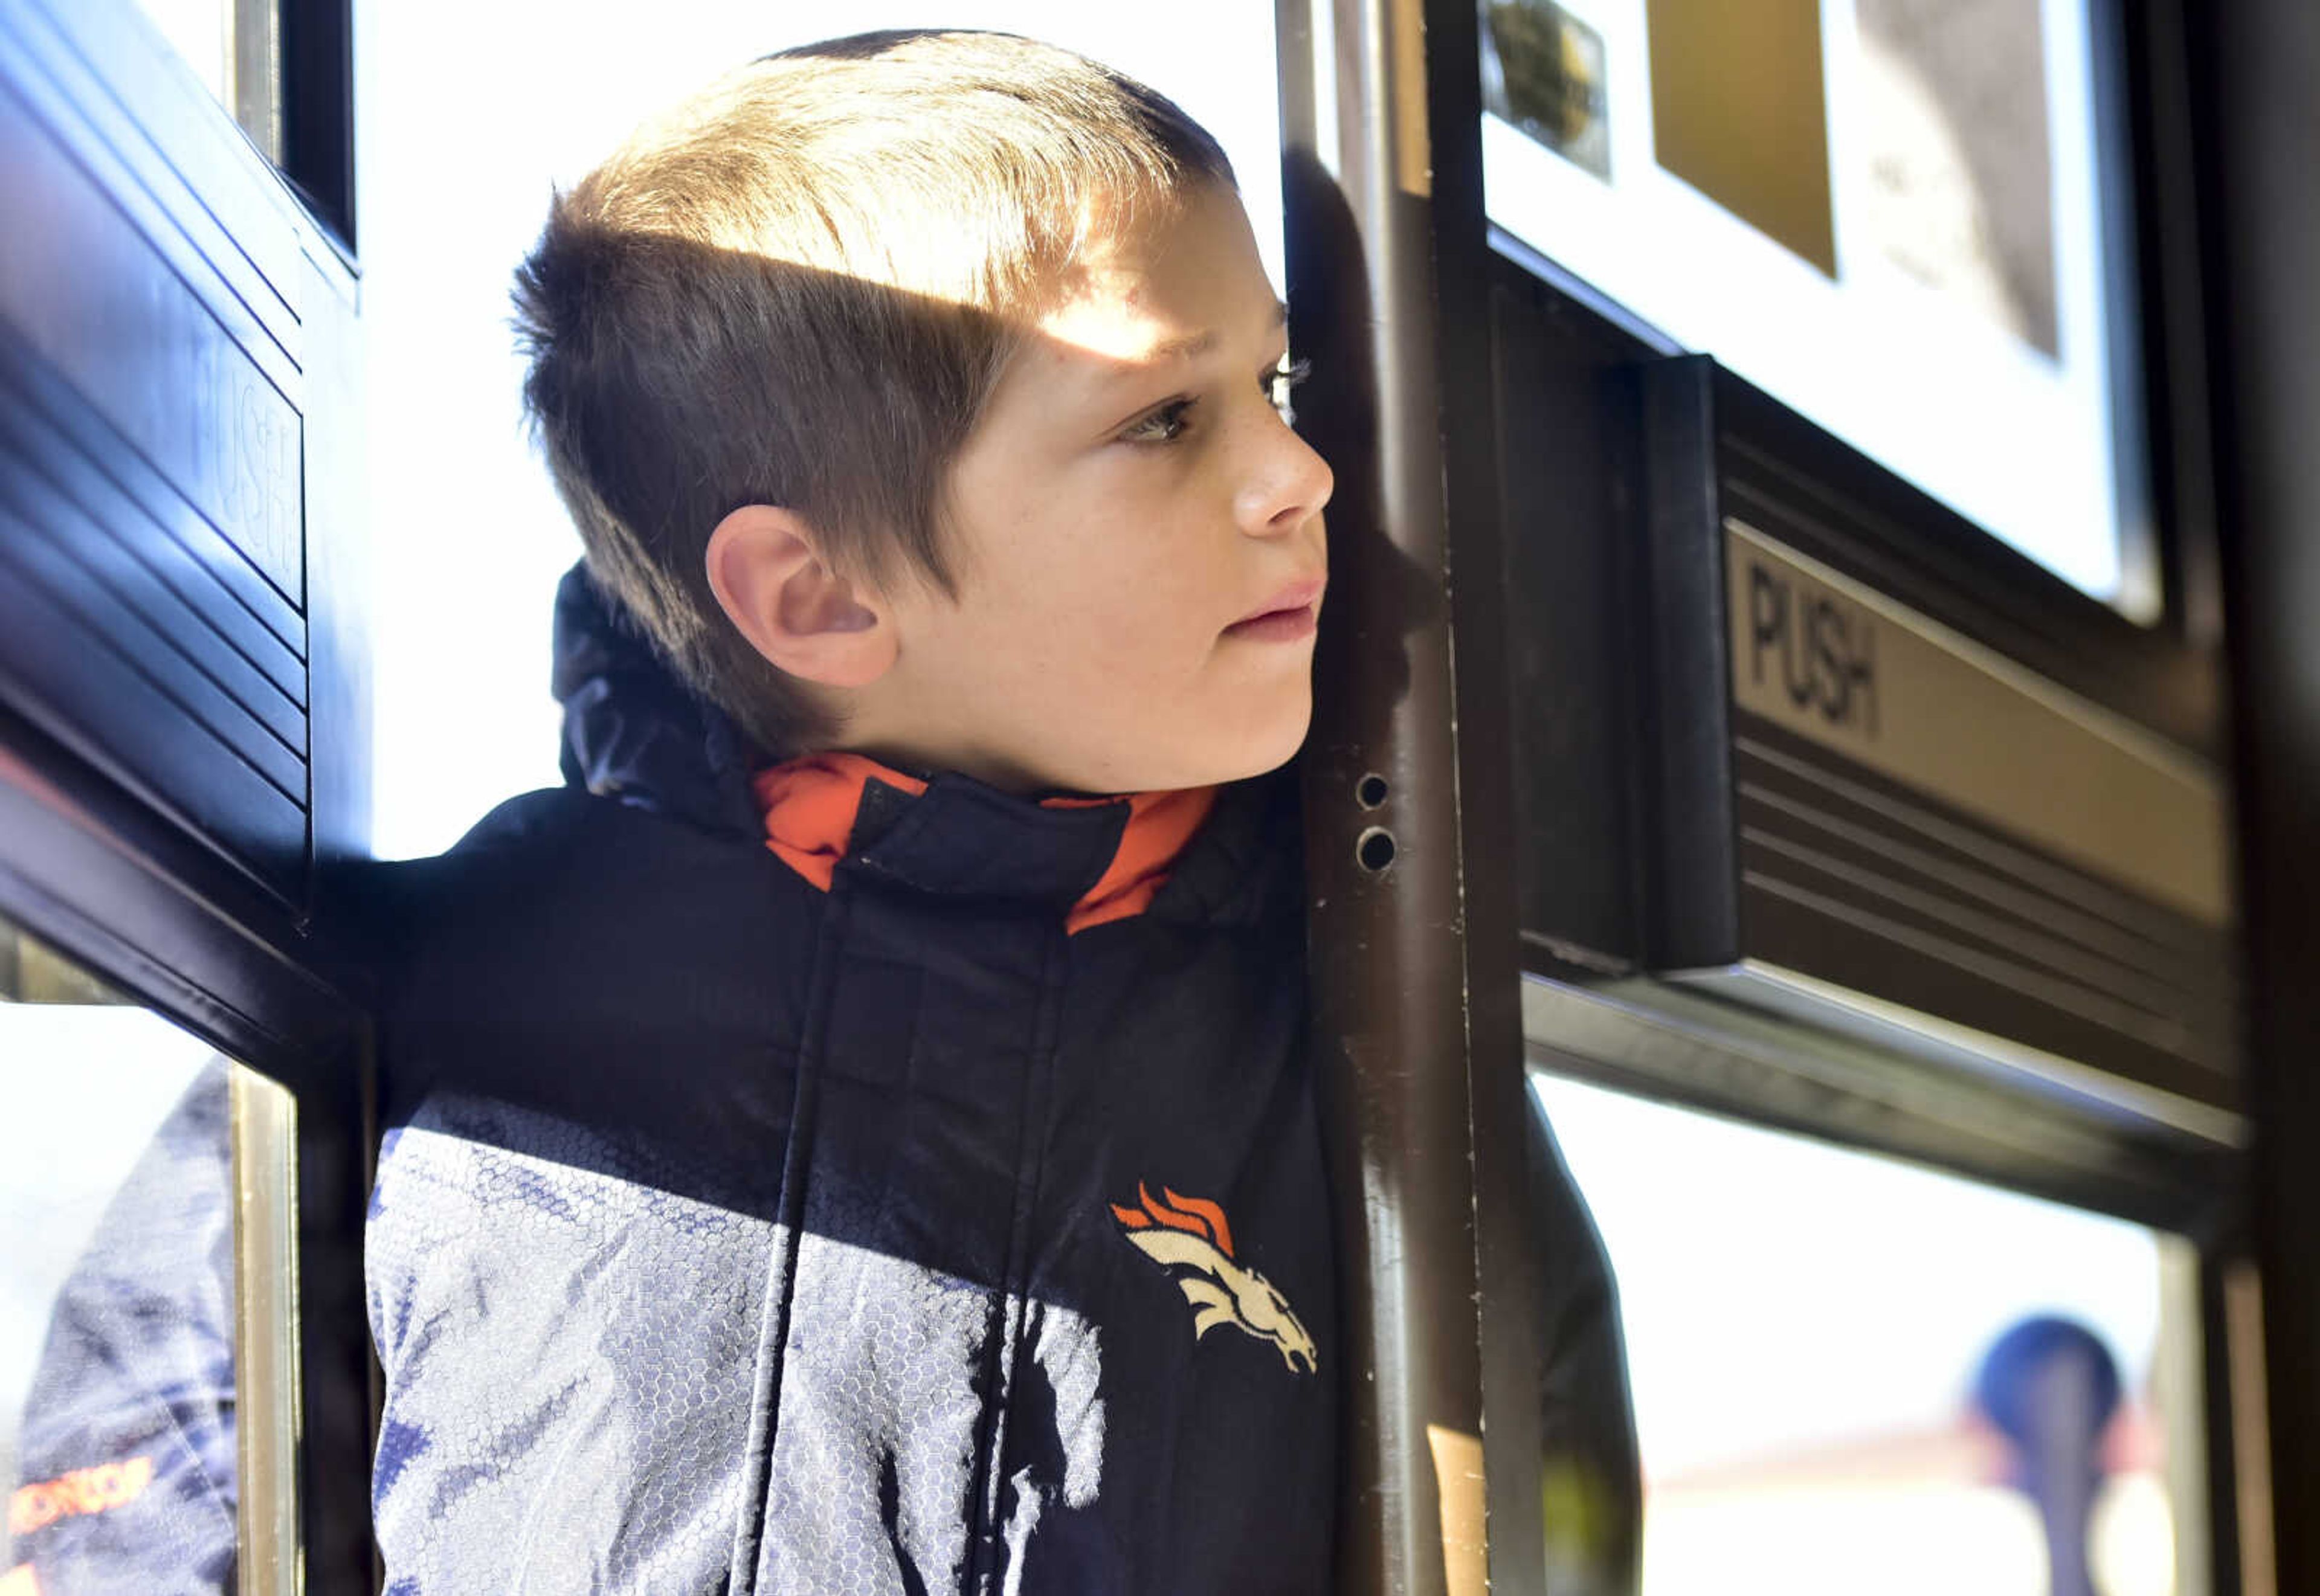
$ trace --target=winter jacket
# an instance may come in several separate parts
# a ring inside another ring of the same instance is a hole
[[[1340,1390],[1329,1209],[1307,1056],[1292,785],[1278,779],[1228,787],[1144,900],[1107,898],[1154,817],[1123,802],[1045,805],[954,776],[821,768],[802,837],[760,818],[735,741],[572,579],[560,600],[568,787],[506,803],[443,858],[399,868],[383,886],[401,930],[381,1031],[387,1124],[367,1237],[371,1318],[387,1384],[373,1491],[391,1591],[1291,1592],[1328,1590]]]

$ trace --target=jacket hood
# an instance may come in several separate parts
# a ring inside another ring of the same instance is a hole
[[[559,582],[553,615],[551,692],[564,709],[560,766],[566,784],[715,832],[751,837],[759,831],[759,809],[748,782],[762,757],[729,716],[694,694],[665,661],[626,610],[600,592],[582,563],[572,567]]]

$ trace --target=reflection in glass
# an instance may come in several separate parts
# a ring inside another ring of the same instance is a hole
[[[238,1423],[238,1320],[239,1158],[267,1153],[238,1132],[248,1102],[261,1102],[277,1122],[287,1094],[120,995],[7,922],[0,920],[0,1084],[9,1104],[0,1131],[0,1474],[9,1506],[0,1552],[0,1588],[61,1596],[85,1591],[232,1591],[243,1541],[237,1513],[245,1467]],[[255,1401],[249,1416],[271,1431],[272,1403]],[[282,1183],[263,1183],[273,1201],[287,1196]]]
[[[1606,64],[1601,34],[1551,0],[1482,0],[1482,81],[1484,107],[1580,168],[1607,180],[1611,174],[1606,99]]]
[[[1645,1596],[2170,1596],[2176,1512],[2166,1482],[2165,1433],[2176,1414],[2173,1337],[2161,1273],[2171,1242],[2138,1227],[1858,1153],[1546,1077],[1536,1084],[1575,1178],[1588,1195],[1618,1275],[1645,1479]]]
[[[1864,71],[1862,159],[1867,175],[1863,224],[1882,253],[1910,275],[1957,299],[2051,357],[2058,349],[2046,63],[2039,0],[1856,0]]]

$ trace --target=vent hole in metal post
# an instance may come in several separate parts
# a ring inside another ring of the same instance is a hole
[[[1369,773],[1360,777],[1355,789],[1356,801],[1364,809],[1376,809],[1384,803],[1390,793],[1390,786],[1385,777],[1376,773]]]
[[[1373,874],[1383,873],[1392,863],[1397,854],[1397,844],[1391,833],[1383,828],[1373,827],[1361,833],[1356,842],[1356,859],[1362,866]]]

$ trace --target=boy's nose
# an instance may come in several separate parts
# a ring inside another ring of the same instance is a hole
[[[1283,424],[1270,429],[1273,441],[1238,496],[1237,521],[1249,536],[1274,537],[1302,526],[1326,506],[1334,490],[1334,475],[1327,463],[1302,438]]]

